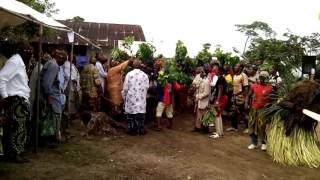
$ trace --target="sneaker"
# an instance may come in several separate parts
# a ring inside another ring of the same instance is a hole
[[[266,144],[262,144],[261,146],[261,150],[264,151],[268,150],[267,149],[267,145]]]
[[[247,127],[243,132],[243,133],[248,134],[249,133],[249,129]]]
[[[211,135],[210,134],[209,138],[214,138],[215,139],[220,137],[219,134],[215,133]]]
[[[256,146],[258,145],[251,144],[248,146],[248,149],[252,150],[258,147]]]
[[[238,130],[238,129],[231,127],[230,127],[226,129],[226,131],[231,132],[232,131],[237,132]]]

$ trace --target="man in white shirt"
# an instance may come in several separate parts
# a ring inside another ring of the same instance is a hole
[[[4,66],[0,71],[0,95],[3,100],[5,105],[4,109],[5,115],[5,121],[3,127],[3,148],[5,159],[10,162],[21,163],[27,162],[28,161],[20,156],[24,151],[24,147],[26,143],[27,136],[26,129],[26,124],[29,120],[30,112],[29,102],[30,90],[28,84],[28,79],[25,64],[30,60],[32,53],[32,49],[30,45],[21,43],[17,45],[17,54],[12,55],[6,62]]]
[[[104,94],[105,88],[105,83],[107,75],[107,74],[104,69],[103,66],[103,64],[107,61],[105,60],[107,59],[102,56],[98,54],[97,54],[96,58],[97,60],[96,65],[95,65],[98,71],[100,80],[101,82],[102,93]]]
[[[144,72],[139,69],[141,64],[141,62],[137,60],[134,60],[133,65],[134,69],[127,74],[125,79],[122,92],[122,96],[125,102],[125,113],[127,114],[128,126],[128,133],[131,135],[137,135],[135,134],[143,135],[147,133],[144,128],[144,124],[146,109],[146,101],[147,91],[149,87],[149,81],[148,76]]]

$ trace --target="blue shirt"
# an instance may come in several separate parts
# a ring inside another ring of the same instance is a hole
[[[59,67],[55,60],[50,60],[44,64],[41,74],[41,88],[43,96],[43,97],[46,101],[49,96],[50,96],[54,97],[52,102],[51,107],[54,113],[62,113],[64,107],[65,101],[65,96],[61,90],[60,85],[61,84],[59,78],[61,76]]]

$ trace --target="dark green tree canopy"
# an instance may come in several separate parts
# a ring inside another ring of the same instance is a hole
[[[248,37],[245,43],[245,48],[250,36],[251,40],[248,49],[242,55],[252,63],[256,63],[257,60],[264,60],[264,66],[267,70],[273,65],[277,66],[281,76],[284,78],[284,82],[292,83],[294,78],[292,74],[293,70],[301,68],[302,58],[305,55],[314,55],[318,56],[320,49],[320,33],[313,33],[308,36],[301,36],[294,34],[289,30],[285,33],[279,38],[274,38],[276,37],[271,35],[276,33],[265,23],[259,22],[260,23],[255,22],[249,25],[235,25],[238,27],[238,31],[242,32]],[[259,34],[256,30],[262,31],[263,35]]]
[[[38,27],[33,24],[29,22],[27,22],[23,24],[16,27],[7,27],[0,29],[0,41],[6,41],[11,43],[15,43],[21,41],[27,41],[31,39],[37,35],[38,31]],[[54,14],[58,13],[59,10],[55,7],[55,3],[50,3],[49,0],[18,0],[18,1],[23,3],[40,12],[45,14],[50,17]],[[55,34],[55,31],[51,29],[45,28],[44,29],[44,35],[46,36],[50,36]]]
[[[50,17],[54,14],[57,14],[59,11],[60,10],[56,8],[56,4],[54,2],[52,3],[48,0],[16,0],[23,3],[40,12],[45,14]]]
[[[85,20],[85,19],[79,16],[76,16],[70,19],[65,20],[67,21],[72,22],[84,22]]]
[[[277,34],[276,33],[267,23],[259,21],[254,21],[253,23],[249,24],[241,24],[243,25],[238,24],[234,25],[237,27],[237,31],[244,33],[246,36],[255,37],[260,36],[261,31],[266,37],[271,38],[269,37],[273,37]]]

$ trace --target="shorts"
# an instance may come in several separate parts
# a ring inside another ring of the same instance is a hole
[[[172,104],[168,105],[165,105],[163,102],[159,102],[156,109],[156,117],[162,117],[162,115],[165,109],[166,113],[166,117],[169,118],[173,118],[173,106]]]

